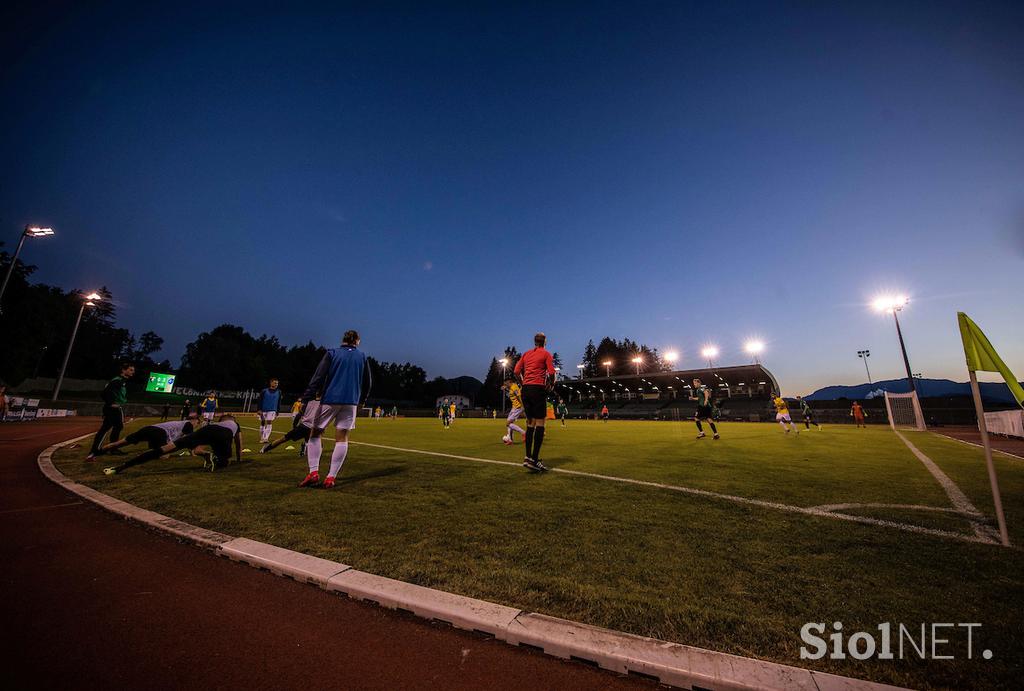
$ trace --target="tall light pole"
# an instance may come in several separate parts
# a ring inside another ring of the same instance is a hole
[[[604,367],[605,365],[606,371],[606,378],[610,378],[610,368],[612,364],[612,360],[607,360],[602,363]]]
[[[578,364],[577,367],[579,373],[578,375],[580,380],[584,379],[584,374],[585,364]]]
[[[862,359],[864,363],[869,384],[872,384],[870,373],[868,366],[868,359],[870,356],[870,350],[858,350],[857,353],[858,357]]]
[[[702,356],[706,359],[708,363],[709,369],[713,369],[713,360],[718,354],[718,348],[712,345],[710,345],[703,348],[701,352]]]
[[[745,350],[752,358],[754,364],[760,364],[760,355],[764,349],[764,344],[762,341],[754,339],[746,342],[745,346]]]
[[[48,228],[26,225],[19,239],[19,242],[11,261],[2,284],[0,284],[0,312],[2,312],[2,298],[19,256],[26,238],[30,237],[34,238],[50,236],[54,234],[53,228]]]
[[[909,301],[906,296],[900,295],[898,296],[884,296],[877,298],[874,302],[875,309],[881,312],[891,312],[894,318],[898,337],[905,366],[907,378],[911,393],[916,393],[916,388],[897,314]]]
[[[502,367],[502,381],[501,386],[503,386],[506,379],[506,369],[509,361],[506,357],[498,360]],[[502,402],[502,414],[505,415],[505,402],[506,396],[504,391],[501,396]]]
[[[632,359],[632,361],[636,366],[636,372],[639,377],[640,374],[640,368],[643,361],[642,357],[637,356]]]
[[[77,333],[85,308],[95,306],[95,301],[102,299],[99,294],[93,292],[85,297],[77,316],[73,330],[56,383],[52,396],[52,400],[56,401],[58,399],[66,368],[77,334]]]

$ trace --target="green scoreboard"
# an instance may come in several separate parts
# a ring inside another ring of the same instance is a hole
[[[151,372],[148,378],[146,389],[147,392],[167,393],[172,393],[173,391],[176,375],[163,373]]]

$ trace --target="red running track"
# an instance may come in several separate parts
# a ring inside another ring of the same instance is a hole
[[[242,565],[149,531],[83,501],[43,477],[36,466],[37,455],[49,445],[94,430],[99,422],[87,419],[0,424],[0,583],[0,639],[7,688],[264,689],[515,689],[653,689],[654,684],[554,658],[341,597]]]

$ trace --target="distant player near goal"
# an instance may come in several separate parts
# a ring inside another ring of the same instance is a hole
[[[802,416],[803,414],[803,421],[807,430],[809,430],[812,423],[819,431],[822,429],[821,425],[814,420],[813,412],[806,400],[801,396],[797,396],[796,399],[800,405]]]
[[[273,377],[269,382],[269,386],[261,391],[257,400],[257,414],[259,419],[260,435],[260,443],[268,443],[273,427],[273,423],[277,416],[280,409],[282,394],[279,388],[279,380]]]
[[[794,422],[792,422],[787,402],[779,395],[777,396],[773,395],[773,403],[776,409],[776,419],[788,435],[792,430],[798,435],[799,431]]]
[[[507,446],[515,443],[515,432],[519,432],[524,438],[527,432],[514,422],[523,415],[524,410],[522,400],[521,387],[513,379],[509,378],[503,384],[502,389],[506,392],[510,402],[511,408],[507,417],[507,433],[502,440]]]
[[[327,350],[302,397],[307,404],[319,394],[320,404],[316,406],[308,405],[305,418],[312,431],[306,446],[309,471],[299,487],[315,487],[320,485],[319,467],[322,450],[322,435],[328,425],[333,421],[335,428],[335,446],[331,457],[329,473],[323,483],[325,489],[334,488],[336,478],[347,456],[349,432],[354,428],[358,410],[364,406],[372,384],[369,363],[365,354],[357,349],[361,338],[356,330],[345,331],[340,347]]]
[[[693,390],[693,394],[689,399],[697,401],[697,406],[694,418],[698,432],[697,439],[704,438],[706,435],[703,429],[702,422],[703,421],[708,423],[713,433],[713,439],[717,441],[720,437],[713,419],[713,411],[711,393],[707,386],[703,385],[699,377],[692,380]]]
[[[523,388],[522,393],[523,407],[527,420],[527,428],[525,436],[526,455],[523,464],[527,469],[543,471],[549,469],[541,462],[540,452],[544,437],[545,424],[547,413],[547,393],[549,386],[553,385],[555,370],[551,353],[545,349],[546,335],[539,331],[534,338],[535,347],[523,354],[515,366],[514,373],[521,381]]]
[[[862,427],[866,428],[865,418],[866,414],[863,408],[858,401],[854,401],[851,407],[851,415],[855,421],[856,427]]]

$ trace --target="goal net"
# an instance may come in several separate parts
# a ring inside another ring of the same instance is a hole
[[[885,392],[885,403],[890,424],[893,429],[912,429],[924,431],[926,427],[922,410],[916,392],[906,393],[895,393]]]

